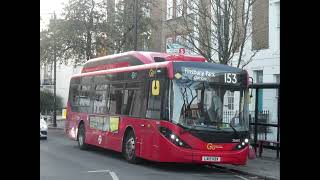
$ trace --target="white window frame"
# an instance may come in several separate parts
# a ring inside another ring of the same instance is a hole
[[[167,14],[166,12],[167,16],[167,20],[174,18],[173,17],[173,0],[167,0]]]
[[[234,110],[234,92],[227,91],[227,104],[228,110]],[[231,109],[230,107],[231,105]]]
[[[276,83],[280,83],[280,74],[274,74],[275,81]],[[279,89],[276,89],[276,93],[275,97],[278,98],[278,95]]]
[[[255,72],[255,83],[263,83],[263,70],[255,70],[254,74]]]
[[[176,17],[181,17],[183,13],[183,0],[176,0]]]
[[[187,14],[189,14],[194,13],[195,7],[195,3],[198,3],[198,0],[187,0]]]

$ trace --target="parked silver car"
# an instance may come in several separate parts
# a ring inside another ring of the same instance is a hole
[[[47,124],[43,116],[41,114],[40,117],[40,138],[45,139],[47,139],[47,131],[48,129]]]

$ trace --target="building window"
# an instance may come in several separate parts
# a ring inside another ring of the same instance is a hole
[[[280,4],[278,1],[276,4],[275,2],[276,12],[276,16],[277,24],[277,28],[281,29],[280,28]]]
[[[227,91],[227,102],[228,110],[234,110],[234,92]]]
[[[276,83],[280,83],[280,74],[275,74],[274,77],[275,77],[275,81]],[[276,98],[278,98],[279,90],[280,89],[276,89]]]
[[[276,22],[277,20],[276,25],[276,31],[277,35],[275,36],[276,38],[276,47],[278,51],[280,49],[279,45],[280,47],[280,2],[276,2],[278,3],[275,3],[276,15]]]
[[[280,74],[276,74],[274,75],[275,77],[275,81],[276,83],[280,83]]]
[[[255,77],[256,83],[263,83],[263,70],[256,70],[255,73],[256,79]]]
[[[176,3],[176,17],[178,17],[182,16],[183,10],[183,0],[177,0]]]
[[[195,4],[194,0],[187,0],[187,5],[186,3],[187,7],[187,14],[190,14],[194,12],[195,10]]]
[[[174,18],[173,17],[173,0],[167,0],[167,20]]]
[[[258,111],[261,112],[262,112],[263,108],[263,90],[261,89],[259,90],[258,91]],[[257,70],[256,72],[255,70],[256,83],[263,83],[263,70]]]
[[[269,0],[259,0],[254,3],[252,7],[252,49],[255,50],[265,49],[269,48]]]

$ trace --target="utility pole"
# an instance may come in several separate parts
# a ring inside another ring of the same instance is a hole
[[[134,29],[134,51],[137,51],[137,13],[138,12],[137,8],[138,10],[137,5],[137,0],[134,0],[134,24],[135,22]]]
[[[54,110],[53,114],[54,118],[53,116],[53,127],[57,127],[56,118],[56,31],[55,33],[56,29],[56,15],[54,11],[54,30],[53,35],[54,45],[53,49],[54,47],[54,105],[53,112]]]

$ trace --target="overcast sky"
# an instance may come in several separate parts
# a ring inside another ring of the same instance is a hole
[[[61,14],[63,6],[62,2],[63,3],[67,3],[69,1],[67,0],[40,0],[40,15],[43,20],[43,21],[40,25],[40,30],[49,22],[50,16],[51,18],[54,11],[55,11],[57,15],[57,17]]]

